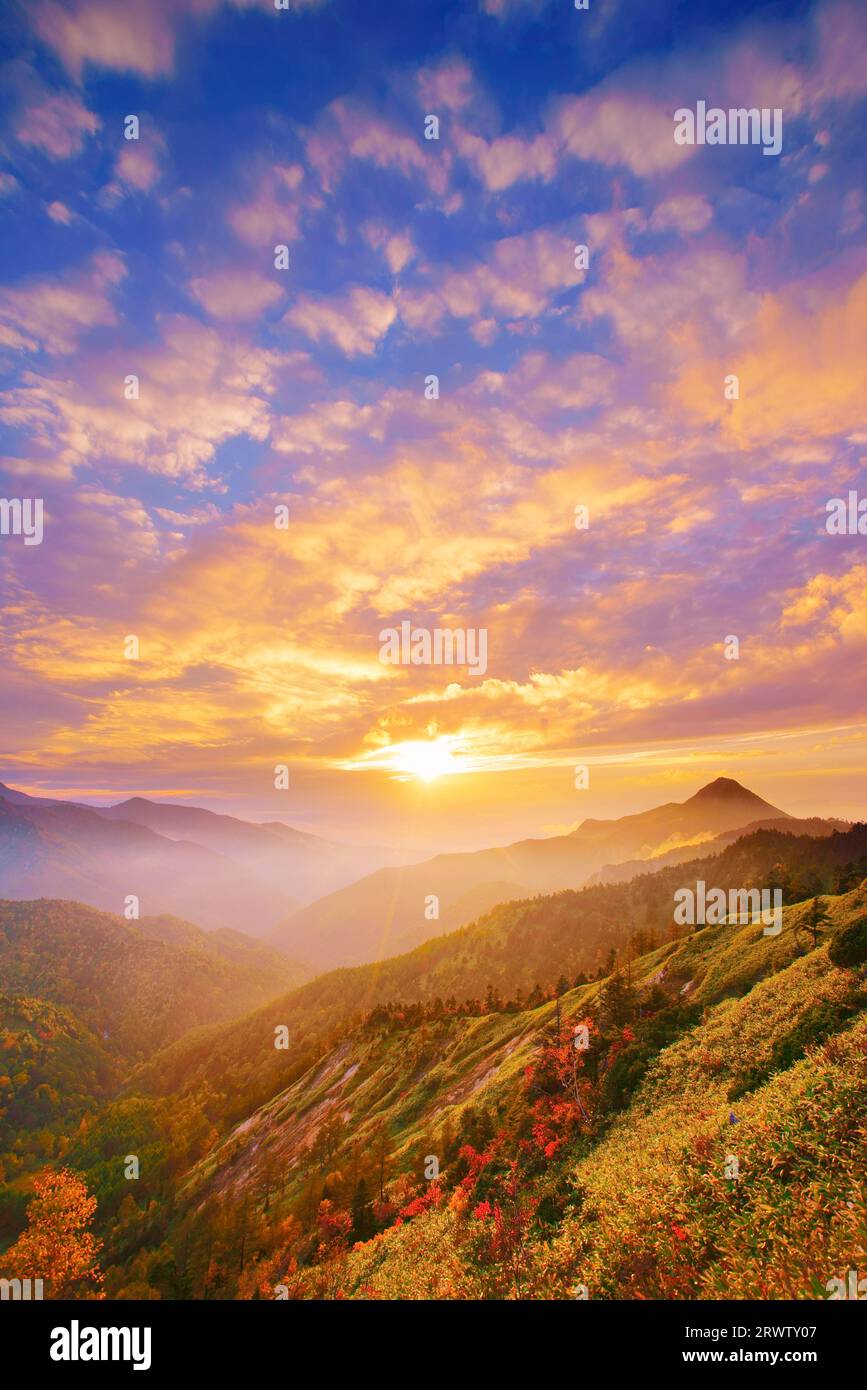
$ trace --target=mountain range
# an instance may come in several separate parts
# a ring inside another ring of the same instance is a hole
[[[268,941],[310,974],[394,956],[478,918],[499,903],[580,887],[589,881],[608,881],[724,849],[733,835],[758,826],[798,828],[802,833],[827,834],[844,821],[797,821],[730,778],[720,777],[688,798],[614,820],[584,820],[570,833],[478,851],[445,854],[410,863],[411,856],[394,849],[339,844],[273,820],[260,824],[193,806],[133,796],[112,806],[92,806],[18,792],[0,783],[0,895],[11,899],[62,898],[121,913],[132,894],[138,899],[140,916],[178,916],[207,930],[230,929]]]
[[[867,825],[823,837],[760,829],[737,839],[718,854],[639,875],[626,883],[605,884],[503,903],[470,924],[384,961],[329,971],[225,1025],[182,1038],[142,1065],[136,1081],[145,1091],[164,1096],[206,1091],[215,1072],[221,1075],[226,1113],[242,1116],[314,1062],[368,1010],[389,1003],[401,1007],[444,1001],[473,1001],[481,1008],[488,987],[496,997],[526,1001],[538,988],[605,972],[608,961],[671,934],[675,890],[700,878],[723,889],[761,887],[774,880],[783,888],[785,903],[860,883],[867,875]],[[287,1028],[286,1049],[273,1048],[274,1029]]]
[[[406,856],[389,849],[338,844],[276,822],[258,824],[196,807],[135,797],[106,808],[29,795],[0,784],[0,896],[19,899],[50,897],[75,899],[108,911],[121,912],[129,894],[138,897],[143,915],[167,913],[191,920],[205,929],[231,928],[261,939],[296,906],[369,871],[372,864],[401,862]]]
[[[593,822],[583,845],[587,863],[631,845],[642,853],[690,830],[701,836],[684,864],[641,860],[633,877],[499,903],[472,922],[384,961],[341,967],[304,982],[284,955],[238,932],[202,929],[164,914],[133,922],[72,901],[0,902],[0,1276],[15,1275],[31,1184],[47,1162],[95,1194],[109,1298],[274,1298],[392,1298],[567,1297],[578,1276],[595,1297],[744,1297],[762,1278],[771,1280],[769,1296],[817,1297],[815,1280],[854,1260],[863,1206],[855,1186],[867,1113],[864,965],[867,960],[867,824],[841,829],[768,810],[767,823],[743,832],[717,829],[728,818],[765,812],[744,789],[726,785],[621,824]],[[779,886],[785,906],[780,937],[767,937],[759,924],[683,929],[671,920],[675,891],[701,877],[722,889]],[[586,1060],[575,1062],[574,1028],[587,1025],[592,1041]],[[744,1179],[735,1190],[718,1176],[734,1152]],[[128,1181],[124,1154],[139,1158],[140,1179]],[[827,1201],[820,1193],[832,1159],[836,1182]],[[741,1225],[757,1236],[761,1257],[738,1234]]]
[[[381,869],[290,914],[274,931],[270,940],[293,956],[320,970],[392,956],[473,919],[496,902],[579,887],[604,866],[626,860],[642,862],[669,851],[695,858],[718,835],[765,823],[798,825],[796,821],[732,779],[718,778],[681,803],[670,802],[647,811],[611,820],[586,819],[569,834],[542,839],[528,839],[501,848],[439,855],[422,863]],[[436,898],[439,918],[428,918],[431,897]],[[634,866],[629,876],[641,870]]]
[[[504,847],[441,855],[408,864],[409,854],[384,848],[341,845],[275,821],[259,824],[194,806],[133,797],[104,808],[31,795],[0,784],[0,895],[11,899],[60,898],[83,902],[107,911],[122,912],[133,894],[143,916],[173,915],[208,929],[235,929],[271,944],[310,973],[391,957],[473,921],[499,903],[576,888],[590,881],[612,881],[726,847],[733,835],[762,826],[786,827],[819,836],[846,825],[839,821],[797,821],[730,778],[719,778],[687,799],[611,820],[585,819],[570,834],[523,840]]]

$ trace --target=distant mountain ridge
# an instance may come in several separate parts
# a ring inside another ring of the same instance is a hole
[[[707,840],[677,847],[645,860],[628,860],[615,864],[606,865],[588,878],[587,886],[602,884],[627,882],[636,875],[687,862],[700,856],[722,852],[738,838],[762,830],[776,830],[819,838],[830,836],[835,831],[846,832],[852,824],[842,819],[813,817],[799,818],[785,816],[777,819],[758,820],[722,833]]]
[[[0,896],[24,900],[41,897],[70,898],[109,911],[122,911],[128,894],[138,896],[143,914],[174,914],[208,929],[239,929],[260,939],[299,905],[369,872],[373,864],[402,862],[404,855],[382,847],[341,845],[275,821],[260,824],[182,804],[165,804],[138,796],[105,808],[45,797],[35,797],[0,784]]]
[[[129,895],[138,897],[142,915],[181,917],[208,930],[233,929],[267,941],[311,972],[385,958],[461,926],[500,902],[580,887],[597,875],[622,879],[618,865],[628,865],[627,878],[654,860],[656,868],[704,852],[715,839],[752,824],[790,824],[793,819],[732,779],[719,777],[683,802],[673,802],[613,820],[587,819],[567,835],[524,840],[502,848],[439,855],[421,862],[406,863],[408,855],[382,848],[340,845],[276,821],[259,824],[191,805],[132,797],[106,808],[27,794],[0,784],[0,895],[21,900],[44,897],[71,899],[108,911],[121,912]],[[819,834],[838,822],[813,821]]]
[[[384,868],[291,914],[273,933],[271,939],[293,956],[321,969],[385,958],[442,932],[438,920],[445,918],[450,929],[472,920],[474,897],[486,884],[513,884],[519,897],[577,888],[604,865],[626,859],[645,859],[673,845],[699,841],[762,819],[784,821],[792,818],[731,778],[718,778],[681,803],[673,802],[613,820],[587,819],[567,835],[521,841],[503,848],[441,855],[403,868]],[[433,896],[439,899],[439,919],[425,917],[426,903]],[[458,903],[467,898],[466,916],[461,914]]]

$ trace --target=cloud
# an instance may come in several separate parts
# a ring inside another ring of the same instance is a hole
[[[667,199],[656,206],[651,214],[648,225],[652,231],[674,230],[684,235],[695,234],[705,229],[711,221],[713,216],[712,206],[704,196],[696,194],[684,194]]]
[[[309,191],[301,191],[306,176],[303,167],[298,163],[287,165],[273,165],[260,175],[255,193],[250,201],[234,204],[226,214],[226,221],[240,241],[251,247],[272,249],[275,244],[287,244],[302,237],[301,220],[305,214],[322,206],[321,198]]]
[[[545,352],[526,353],[507,373],[483,372],[468,389],[477,399],[482,395],[499,398],[509,404],[520,400],[521,409],[537,420],[551,410],[582,410],[612,403],[617,369],[604,358],[588,353],[576,353],[555,361]]]
[[[42,349],[55,354],[69,354],[75,350],[82,335],[90,328],[113,324],[118,320],[111,299],[111,293],[127,274],[123,259],[117,252],[99,251],[92,256],[88,268],[45,279],[36,279],[0,291],[0,341],[14,350],[33,352]]]
[[[362,234],[371,247],[381,252],[390,272],[397,275],[416,256],[416,249],[411,234],[407,231],[393,231],[382,222],[366,222],[362,228]]]
[[[194,278],[189,285],[190,293],[212,317],[230,321],[244,321],[257,319],[283,297],[283,290],[277,281],[253,271],[223,269],[204,276]]]
[[[837,576],[824,572],[815,573],[803,586],[788,591],[780,619],[781,630],[802,629],[817,644],[832,648],[864,649],[867,644],[867,564],[855,564],[843,574]]]
[[[361,406],[350,400],[341,399],[329,402],[320,402],[306,411],[293,416],[285,416],[275,423],[272,433],[272,446],[277,452],[304,455],[343,454],[355,445],[358,434],[373,438],[382,438],[383,418],[389,407]]]
[[[637,92],[627,93],[602,87],[583,96],[564,99],[557,109],[552,124],[557,141],[564,152],[580,160],[598,162],[609,167],[627,166],[636,174],[644,176],[669,172],[685,162],[693,152],[693,148],[675,145],[670,98]]]
[[[867,330],[867,272],[840,284],[840,271],[819,278],[808,287],[800,284],[776,293],[750,297],[750,319],[735,348],[724,356],[714,350],[704,321],[694,321],[684,332],[694,345],[667,397],[681,400],[688,415],[703,422],[714,422],[742,448],[757,448],[783,439],[791,446],[860,431],[863,427],[864,402],[867,397],[867,358],[863,349]],[[731,373],[739,377],[740,399],[734,402],[723,399],[722,378]]]
[[[209,479],[208,468],[220,443],[241,434],[262,442],[269,433],[271,414],[269,402],[283,358],[178,315],[160,320],[161,341],[156,345],[105,354],[80,362],[78,380],[33,373],[3,395],[0,418],[9,425],[28,429],[35,444],[76,468],[102,460],[134,466],[196,488],[220,485],[219,479]],[[139,377],[140,399],[125,400],[123,383],[130,372]]]
[[[151,79],[169,74],[173,70],[178,32],[184,21],[205,19],[227,5],[237,9],[257,8],[277,19],[289,17],[276,14],[272,0],[138,0],[133,4],[119,4],[114,0],[71,0],[66,5],[53,0],[35,0],[33,8],[33,26],[38,37],[55,53],[71,75],[79,82],[87,65],[117,71],[134,72]],[[292,12],[301,12],[318,8],[328,0],[292,0]]]
[[[456,120],[452,137],[457,152],[489,192],[501,192],[523,181],[539,180],[546,184],[563,175],[565,161],[595,162],[611,168],[627,167],[640,176],[664,175],[687,162],[695,148],[675,144],[670,96],[647,88],[646,83],[628,83],[625,76],[610,78],[582,95],[557,98],[543,115],[541,131],[528,136],[515,131],[489,138]]]
[[[119,6],[111,0],[74,0],[70,8],[52,1],[37,5],[34,12],[34,27],[39,38],[56,53],[71,74],[79,81],[86,64],[123,71],[133,71],[152,78],[171,70],[174,52],[174,38],[169,6],[149,1],[131,6]]]
[[[816,111],[828,103],[860,97],[867,89],[867,34],[862,6],[849,0],[837,0],[816,7],[813,17],[816,35],[814,60],[808,67],[805,78],[807,99],[812,110]]]
[[[416,84],[419,101],[429,114],[437,114],[445,109],[452,112],[462,110],[474,97],[474,82],[471,68],[464,59],[452,58],[437,64],[420,69],[416,76]]]
[[[492,246],[486,260],[465,270],[448,269],[435,273],[429,268],[425,283],[397,291],[397,300],[402,319],[413,329],[437,329],[447,316],[478,319],[495,313],[500,319],[532,318],[544,312],[555,295],[564,289],[581,284],[586,274],[574,266],[574,238],[544,230],[502,239]]]
[[[81,152],[86,136],[94,134],[102,122],[77,97],[64,93],[47,95],[26,106],[16,120],[15,135],[21,143],[36,147],[53,159],[66,159]]]
[[[114,177],[100,192],[100,201],[110,208],[130,193],[149,193],[163,176],[162,159],[165,148],[165,140],[158,131],[149,128],[136,140],[120,140],[120,148],[114,166]]]
[[[119,697],[116,655],[92,617],[94,598],[67,577],[67,618],[19,632],[14,659],[61,702],[41,745],[61,761],[84,753],[130,762],[130,728],[141,761],[230,758],[224,749],[244,747],[254,761],[276,748],[319,765],[403,738],[456,734],[462,751],[496,761],[503,749],[544,767],[576,742],[593,748],[614,737],[646,749],[661,737],[753,726],[764,717],[787,728],[810,708],[843,639],[853,650],[838,691],[841,709],[853,704],[863,589],[832,577],[804,598],[779,563],[780,526],[755,558],[744,549],[741,527],[718,528],[725,483],[676,466],[677,415],[666,412],[663,447],[637,408],[629,368],[592,354],[525,353],[509,370],[486,370],[431,411],[416,392],[392,391],[363,404],[344,396],[274,419],[272,387],[283,362],[244,359],[251,349],[184,320],[142,369],[144,411],[135,416],[97,393],[94,376],[68,393],[67,440],[99,445],[113,461],[132,458],[183,483],[195,482],[202,466],[179,469],[161,450],[211,451],[241,423],[232,411],[216,419],[240,381],[253,383],[265,411],[251,431],[271,429],[276,491],[221,517],[158,511],[172,531],[156,533],[132,505],[120,528],[137,528],[134,559],[111,568],[119,630],[139,633],[148,662],[129,674]],[[386,669],[379,663],[376,637],[384,621],[405,616],[489,629],[490,674],[480,683],[433,668]],[[314,489],[292,493],[290,531],[275,531],[272,502],[285,500],[285,454],[314,458],[334,453],[352,467],[321,470]],[[742,595],[738,612],[762,661],[741,664],[737,702],[720,683],[731,675],[716,648]],[[189,525],[197,532],[164,563],[159,547]],[[802,672],[809,635],[825,633],[808,680]],[[576,533],[573,514],[578,500],[590,506],[590,531]],[[141,438],[130,434],[135,419],[148,426]],[[293,594],[291,624],[286,619],[285,593]]]
[[[460,155],[473,166],[487,189],[494,192],[505,190],[520,180],[539,178],[547,182],[554,176],[558,165],[558,154],[553,141],[542,134],[529,141],[513,135],[504,136],[488,141],[475,134],[458,129],[455,134],[455,145]]]
[[[73,477],[73,470],[70,465],[55,458],[43,458],[33,457],[25,458],[5,455],[0,457],[0,471],[14,477],[31,478],[50,478],[67,479]]]
[[[681,248],[654,256],[634,257],[626,250],[621,233],[607,218],[597,223],[593,218],[588,219],[588,238],[594,247],[598,241],[604,245],[604,278],[584,290],[578,309],[578,321],[585,324],[602,317],[609,319],[623,346],[638,358],[649,358],[658,377],[695,351],[695,340],[713,335],[723,348],[735,343],[755,312],[760,296],[748,286],[745,256],[715,247]]]
[[[121,150],[115,166],[115,178],[128,189],[133,189],[139,192],[148,192],[161,176],[160,160],[159,156],[163,141],[153,134],[148,140],[126,141]]]
[[[678,146],[673,139],[673,111],[696,96],[713,94],[713,102],[725,108],[755,105],[783,108],[785,121],[808,112],[814,119],[830,103],[851,100],[867,91],[867,32],[858,6],[849,0],[815,6],[809,27],[797,29],[785,21],[746,33],[742,30],[720,47],[707,44],[688,53],[677,51],[652,67],[645,60],[628,62],[586,92],[557,98],[543,115],[541,132],[528,136],[515,131],[488,139],[476,129],[455,125],[455,147],[490,192],[500,192],[522,181],[538,179],[546,183],[562,175],[565,161],[595,162],[612,169],[626,167],[640,177],[653,178],[671,173],[696,157],[699,146]],[[451,109],[458,110],[474,95],[470,71],[457,65],[443,68],[443,84],[448,92],[448,73],[453,71],[452,86],[460,96]],[[485,12],[503,19],[530,8],[531,0],[482,0]],[[799,63],[779,55],[798,48],[792,41],[796,36],[804,55]],[[437,68],[426,70],[426,92],[436,92]]]
[[[46,205],[46,212],[50,219],[56,223],[69,226],[73,220],[74,215],[68,207],[61,201],[56,200]]]
[[[323,338],[331,341],[348,356],[372,355],[397,317],[396,305],[389,296],[364,286],[353,286],[344,294],[328,298],[303,295],[286,314],[283,321],[297,328],[318,343]]]
[[[388,120],[353,102],[340,98],[330,104],[318,118],[315,127],[305,136],[305,153],[308,164],[315,170],[325,191],[334,192],[351,160],[369,162],[380,169],[396,169],[405,176],[421,178],[437,195],[445,195],[451,159],[448,151],[440,148],[442,141],[425,141],[421,118],[416,132],[401,131]]]

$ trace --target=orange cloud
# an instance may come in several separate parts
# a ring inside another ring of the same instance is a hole
[[[748,325],[741,331],[739,345],[725,355],[706,351],[709,344],[705,325],[694,322],[683,330],[692,350],[665,399],[677,401],[688,415],[703,423],[714,423],[741,448],[756,448],[784,438],[791,447],[804,440],[819,440],[863,429],[867,377],[867,273],[845,285],[799,286],[762,297]],[[725,400],[722,380],[731,373],[739,377],[739,400]]]

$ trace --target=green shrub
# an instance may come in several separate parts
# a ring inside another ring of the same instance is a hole
[[[854,1011],[854,1005],[824,1000],[808,1008],[793,1028],[776,1042],[766,1065],[755,1067],[741,1074],[734,1082],[728,1092],[728,1100],[734,1100],[758,1088],[775,1072],[787,1070],[804,1055],[808,1048],[822,1042],[845,1026]]]
[[[834,964],[841,967],[850,968],[867,961],[867,916],[836,933],[829,946],[828,954]]]

